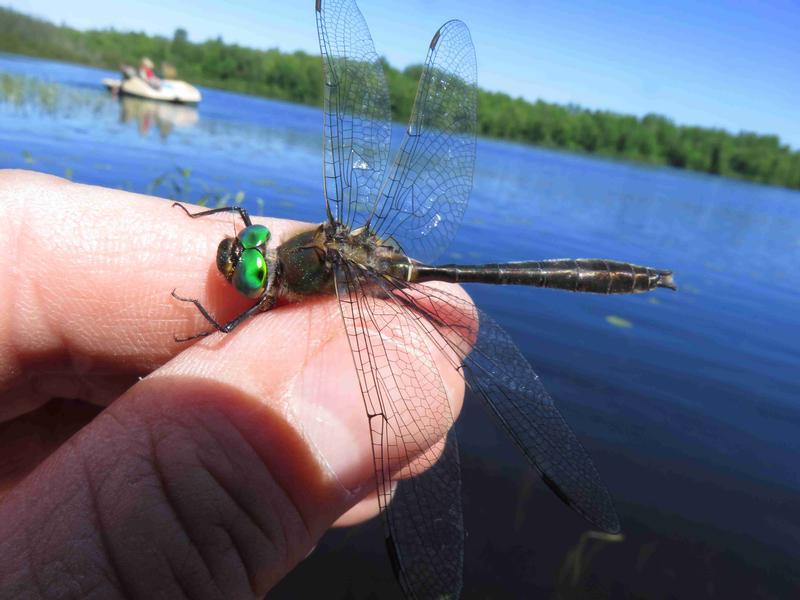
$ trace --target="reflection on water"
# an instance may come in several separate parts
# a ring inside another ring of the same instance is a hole
[[[588,297],[542,290],[469,288],[475,300],[510,332],[594,457],[619,508],[625,539],[613,543],[584,536],[583,523],[548,493],[481,409],[468,402],[458,424],[463,463],[467,537],[465,597],[686,597],[787,597],[800,586],[798,574],[800,417],[800,319],[796,290],[800,275],[800,193],[706,176],[546,151],[480,139],[473,196],[463,226],[447,256],[470,262],[600,255],[675,269],[680,292],[653,298]],[[99,84],[110,72],[53,62],[0,56],[0,166],[32,168],[89,182],[217,205],[243,202],[253,213],[318,222],[323,218],[320,110],[206,89],[199,112],[185,113],[181,107],[116,102]],[[327,535],[315,552],[272,596],[294,598],[318,593],[317,582],[324,578],[331,589],[357,598],[398,592],[380,542],[380,522]]]
[[[119,97],[120,113],[120,122],[136,124],[140,135],[145,136],[153,129],[157,130],[161,138],[166,139],[174,128],[184,128],[196,125],[199,119],[197,107],[170,103],[160,102],[123,95]]]

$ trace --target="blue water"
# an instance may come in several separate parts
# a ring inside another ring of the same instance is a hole
[[[467,531],[465,597],[734,597],[785,597],[800,588],[800,327],[800,192],[659,168],[649,168],[480,139],[473,195],[462,227],[445,260],[467,262],[599,256],[674,269],[680,290],[633,297],[598,297],[545,290],[469,287],[474,299],[511,333],[594,458],[618,506],[625,535],[624,542],[590,542],[577,575],[565,559],[587,526],[540,485],[512,445],[477,403],[469,403],[458,424],[464,474],[465,520]],[[35,169],[85,182],[211,203],[240,198],[255,213],[313,221],[323,219],[321,180],[321,116],[319,110],[207,89],[199,109],[119,102],[104,92],[98,81],[112,72],[0,54],[0,166]],[[273,592],[274,597],[299,597],[326,579],[332,597],[397,596],[377,522],[327,535],[316,552]]]

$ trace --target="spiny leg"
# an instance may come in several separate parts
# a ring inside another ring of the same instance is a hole
[[[207,336],[216,331],[220,331],[224,333],[228,333],[233,330],[245,320],[257,312],[269,310],[274,304],[276,299],[273,294],[266,293],[260,298],[258,302],[224,324],[220,324],[203,305],[198,299],[179,296],[174,289],[170,294],[177,300],[193,304],[203,316],[215,329],[184,337],[173,336],[176,342],[186,342],[198,338]]]
[[[246,227],[253,225],[245,207],[237,206],[223,207],[211,209],[195,213],[190,213],[188,209],[176,201],[172,206],[181,208],[190,218],[197,218],[225,212],[238,212]]]

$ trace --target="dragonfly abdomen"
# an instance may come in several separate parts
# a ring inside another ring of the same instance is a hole
[[[656,269],[624,262],[602,259],[553,259],[549,260],[473,265],[450,265],[432,266],[415,264],[413,268],[413,281],[445,281],[455,283],[481,283],[531,286],[562,289],[572,291],[608,294],[645,292],[660,287],[675,289],[671,271]]]

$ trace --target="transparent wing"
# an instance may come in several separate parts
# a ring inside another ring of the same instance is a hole
[[[375,51],[368,27],[354,0],[316,0],[317,26],[324,71],[324,107],[323,146],[324,190],[328,218],[350,225],[364,222],[376,200],[387,166],[391,134],[391,122],[389,96],[381,62]]]
[[[395,574],[408,598],[458,598],[461,592],[463,575],[464,534],[461,504],[461,485],[458,447],[454,430],[450,429],[441,450],[442,454],[431,464],[429,460],[425,466],[415,466],[410,472],[411,478],[398,480],[392,500],[384,514],[389,533],[386,540],[387,548]]]
[[[477,93],[475,52],[467,26],[459,21],[448,21],[436,34],[431,42],[408,127],[397,156],[382,189],[370,224],[381,238],[394,238],[408,255],[424,262],[432,261],[448,246],[461,222],[471,190],[475,156],[476,116]]]
[[[450,430],[453,419],[443,382],[429,349],[428,335],[420,329],[415,318],[397,298],[381,289],[369,274],[350,264],[341,263],[335,267],[336,288],[345,327],[350,344],[368,418],[373,451],[378,497],[387,531],[387,546],[397,577],[409,598],[458,597],[461,588],[463,559],[463,529],[460,490],[460,472],[454,434]]]
[[[611,533],[620,531],[619,520],[610,496],[589,456],[568,425],[530,365],[505,331],[487,315],[468,302],[434,285],[413,285],[409,287],[395,286],[393,294],[403,302],[436,344],[444,343],[457,358],[453,364],[457,369],[462,361],[470,387],[478,392],[531,463],[540,473],[544,481],[560,499],[601,530]]]

